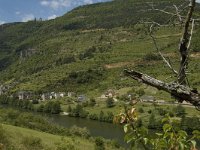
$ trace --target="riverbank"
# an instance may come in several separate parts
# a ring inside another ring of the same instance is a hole
[[[74,122],[73,124],[74,125],[67,128],[60,125],[61,123],[56,122],[59,120],[54,120],[48,116],[44,117],[46,116],[41,117],[40,115],[24,112],[12,109],[5,109],[1,108],[0,110],[0,114],[1,122],[3,122],[9,125],[14,125],[19,127],[19,132],[23,131],[23,127],[24,128],[27,128],[32,130],[41,132],[40,134],[46,133],[51,134],[65,138],[72,139],[73,143],[73,145],[76,145],[73,140],[74,139],[79,139],[88,141],[89,143],[93,143],[93,146],[95,146],[95,140],[101,140],[104,144],[105,147],[110,147],[107,149],[121,149],[117,141],[116,141],[111,138],[110,139],[99,138],[100,135],[95,136],[97,137],[91,135],[90,131],[85,127],[86,128],[81,128],[77,126],[76,127]],[[53,115],[56,119],[59,116]],[[73,121],[68,121],[69,117],[67,122],[73,123],[71,122]],[[64,120],[62,122],[65,124]],[[110,133],[112,136],[112,131]],[[105,129],[105,127],[102,128]],[[26,129],[24,129],[24,130],[28,130]],[[104,131],[103,129],[102,132]]]
[[[74,138],[73,138],[65,136],[54,135],[52,134],[41,132],[38,131],[15,126],[3,124],[2,126],[4,131],[9,137],[7,137],[7,140],[9,140],[9,147],[13,146],[15,150],[28,149],[33,149],[33,147],[36,149],[41,149],[56,150],[60,148],[64,148],[63,149],[67,147],[71,148],[71,150],[77,149],[78,150],[85,150],[94,149],[95,147],[94,142],[77,136],[75,141]],[[109,149],[111,149],[110,147],[109,145]],[[20,134],[20,139],[19,137]]]

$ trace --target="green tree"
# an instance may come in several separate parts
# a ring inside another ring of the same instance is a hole
[[[83,108],[82,107],[80,104],[77,104],[75,108],[72,110],[71,115],[75,117],[80,117],[80,114]]]
[[[57,101],[56,101],[52,103],[51,109],[51,113],[54,114],[59,114],[61,111],[61,107],[59,102]]]
[[[38,108],[37,107],[37,112],[44,112],[44,104],[40,104]]]
[[[105,116],[103,111],[101,111],[99,115],[99,121],[103,121],[101,122],[105,121]]]
[[[96,100],[93,98],[91,98],[89,104],[89,105],[93,107],[94,106],[96,105]]]
[[[70,105],[69,105],[67,109],[67,112],[70,113],[72,112],[72,109]]]
[[[106,101],[106,105],[109,109],[110,108],[114,106],[114,99],[109,97]]]

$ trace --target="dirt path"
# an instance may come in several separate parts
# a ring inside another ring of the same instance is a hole
[[[106,63],[105,68],[110,69],[119,68],[129,65],[133,65],[136,63],[132,62],[121,62],[117,63],[107,64]]]

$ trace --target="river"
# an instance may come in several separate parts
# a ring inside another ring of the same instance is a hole
[[[87,119],[77,118],[67,116],[59,115],[46,115],[44,116],[48,117],[49,121],[53,123],[64,127],[69,128],[75,125],[79,127],[85,127],[89,130],[91,135],[95,137],[100,136],[107,139],[110,139],[118,141],[119,144],[123,146],[127,146],[127,145],[124,141],[124,136],[123,127],[119,125],[108,123],[96,121],[91,120]]]
[[[128,147],[128,146],[124,141],[124,134],[123,127],[119,125],[110,123],[95,121],[88,119],[79,118],[71,117],[63,115],[52,115],[43,113],[39,113],[26,110],[22,110],[17,108],[5,105],[0,105],[0,108],[9,108],[16,109],[20,111],[28,112],[41,115],[49,120],[51,123],[68,128],[69,128],[75,125],[82,128],[86,127],[89,131],[91,135],[92,136],[96,137],[100,136],[106,139],[116,140],[120,145],[124,147]]]

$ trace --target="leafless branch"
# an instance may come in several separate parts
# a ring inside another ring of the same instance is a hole
[[[158,90],[162,90],[167,92],[174,96],[180,102],[184,101],[184,100],[192,104],[197,107],[199,107],[200,105],[200,93],[194,89],[192,89],[186,86],[178,84],[179,83],[166,83],[160,80],[154,78],[142,73],[131,70],[124,70],[124,73],[128,76],[134,79],[151,86],[157,88]]]
[[[187,47],[188,51],[190,47],[193,34],[195,21],[196,20],[192,19],[192,28],[191,29],[189,42]]]
[[[175,7],[176,11],[176,15],[178,16],[180,23],[183,23],[183,21],[178,8],[176,5],[172,5]]]
[[[161,57],[163,59],[164,63],[166,63],[168,67],[172,70],[175,75],[178,75],[178,72],[173,68],[171,64],[164,56],[161,52],[159,48],[158,47],[156,40],[152,33],[153,31],[153,29],[154,25],[152,24],[150,28],[150,35],[153,41],[155,47],[158,53]]]

